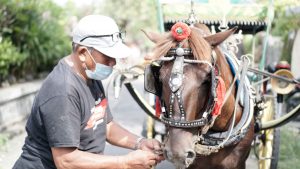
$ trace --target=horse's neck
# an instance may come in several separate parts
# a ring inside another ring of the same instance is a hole
[[[231,94],[226,102],[222,108],[221,113],[216,120],[212,129],[218,131],[223,131],[227,130],[230,125],[232,116],[234,111],[235,97],[235,85],[234,87]],[[221,78],[224,80],[226,88],[227,91],[233,80],[233,76],[228,63],[225,57],[217,47],[215,50],[217,54],[217,59],[216,63],[218,66],[220,73]],[[237,108],[237,112],[235,122],[236,120],[235,125],[240,120],[242,112],[242,109],[239,105]]]

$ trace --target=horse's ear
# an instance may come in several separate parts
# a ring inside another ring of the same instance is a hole
[[[156,43],[161,39],[161,35],[158,33],[152,32],[148,32],[142,29],[141,29],[145,34],[152,42]]]
[[[204,40],[205,38],[207,42],[210,43],[211,46],[216,46],[223,42],[225,40],[236,31],[238,27],[235,27],[226,31],[217,33],[209,36],[204,37]]]

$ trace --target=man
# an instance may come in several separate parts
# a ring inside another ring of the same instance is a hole
[[[65,169],[130,169],[139,169],[150,168],[160,162],[164,158],[160,155],[161,150],[159,142],[153,139],[148,139],[140,138],[121,127],[118,123],[114,121],[110,112],[104,93],[101,81],[109,76],[112,72],[112,68],[116,63],[116,58],[121,58],[129,55],[129,48],[122,43],[122,36],[114,20],[108,17],[99,15],[90,15],[81,19],[73,31],[73,52],[69,55],[60,60],[58,64],[48,76],[45,80],[35,99],[30,116],[26,125],[27,136],[23,148],[23,152],[13,167],[15,169],[50,169],[54,168]],[[105,141],[118,146],[135,150],[124,156],[113,156],[103,155],[105,145]]]

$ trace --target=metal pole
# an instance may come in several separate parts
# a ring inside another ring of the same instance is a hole
[[[161,8],[162,4],[161,6],[160,0],[156,0],[157,15],[157,20],[158,18],[159,26],[158,24],[160,32],[164,32],[165,31],[164,28],[163,16]]]
[[[264,40],[262,56],[261,61],[259,67],[260,70],[264,70],[265,63],[266,57],[266,52],[268,44],[268,40],[270,32],[272,22],[274,17],[274,13],[273,0],[269,0],[268,11],[268,20],[265,40]]]

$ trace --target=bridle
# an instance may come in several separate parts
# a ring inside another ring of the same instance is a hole
[[[191,128],[202,127],[206,125],[210,125],[212,122],[212,113],[214,109],[217,98],[216,88],[217,86],[219,74],[217,67],[216,69],[215,59],[216,55],[214,51],[212,52],[213,64],[207,61],[195,60],[185,59],[185,56],[189,56],[193,54],[190,48],[184,48],[179,47],[170,49],[166,56],[159,59],[161,63],[168,61],[173,61],[174,63],[172,68],[170,77],[168,82],[171,92],[169,102],[169,107],[167,111],[164,101],[160,97],[162,108],[162,113],[160,116],[161,121],[168,126],[180,128]],[[183,105],[182,93],[183,85],[183,77],[184,73],[183,71],[185,63],[194,64],[206,64],[210,67],[211,79],[211,86],[209,98],[204,112],[202,112],[202,117],[198,119],[190,121],[186,121],[186,112]],[[180,119],[174,119],[175,112],[174,111],[175,99],[179,107]]]

